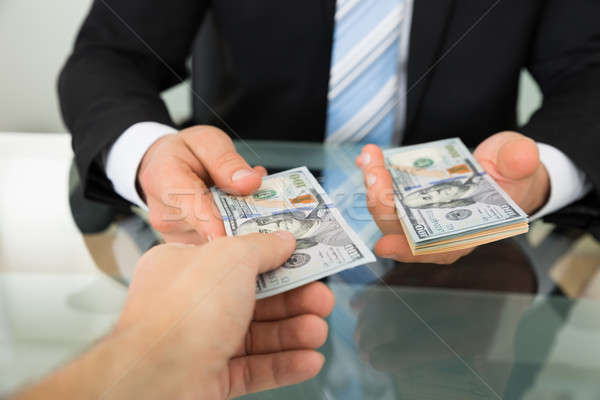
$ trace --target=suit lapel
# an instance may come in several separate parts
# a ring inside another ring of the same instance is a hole
[[[409,136],[424,95],[434,71],[429,69],[434,65],[441,53],[447,26],[454,9],[455,0],[414,0],[413,9],[413,16],[411,25],[410,44],[408,60],[407,83],[407,98],[406,131]]]
[[[329,29],[333,34],[334,18],[336,4],[336,0],[324,0],[319,2],[322,7],[325,25],[328,26]]]

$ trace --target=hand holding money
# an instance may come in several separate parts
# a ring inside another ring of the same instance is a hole
[[[254,283],[258,273],[269,271],[281,264],[290,256],[295,246],[294,238],[285,232],[276,232],[270,235],[252,234],[234,238],[220,238],[202,246],[170,245],[155,247],[139,261],[128,295],[128,299],[116,329],[117,335],[126,330],[143,330],[141,349],[148,359],[164,361],[163,366],[158,363],[153,367],[163,374],[168,369],[170,378],[183,378],[179,383],[171,379],[171,389],[181,390],[164,396],[172,398],[232,398],[248,393],[299,382],[315,375],[323,364],[323,357],[314,350],[323,344],[327,335],[327,325],[323,319],[332,311],[334,301],[332,292],[322,284],[314,283],[297,290],[256,302],[254,296]],[[139,382],[154,387],[157,379],[144,380],[137,376]],[[146,352],[144,348],[146,344],[152,347]]]
[[[228,236],[244,235],[251,233],[269,233],[279,230],[290,231],[296,238],[296,250],[280,269],[258,276],[256,290],[257,298],[272,296],[347,269],[375,261],[373,254],[344,220],[340,213],[317,181],[306,167],[301,167],[264,177],[260,189],[251,196],[232,196],[216,188],[211,189],[222,218]]]
[[[113,332],[100,340],[86,353],[17,396],[21,400],[73,398],[148,399],[186,399],[193,398],[228,399],[254,392],[297,383],[314,377],[324,365],[324,357],[316,351],[327,339],[327,323],[323,320],[333,309],[334,295],[324,284],[316,282],[293,291],[255,302],[255,283],[257,274],[279,267],[295,249],[294,237],[285,231],[271,234],[254,234],[233,238],[219,238],[201,246],[174,244],[155,246],[141,258],[137,266],[121,316]]]
[[[261,165],[253,168],[237,153],[232,141],[226,133],[217,128],[209,126],[194,126],[174,134],[164,136],[153,143],[144,155],[137,173],[137,181],[139,185],[140,193],[148,207],[150,223],[160,233],[167,242],[201,244],[210,239],[225,235],[222,223],[215,212],[212,197],[207,188],[213,184],[228,193],[247,194],[254,192],[260,185],[262,176],[266,175],[266,171]]]
[[[372,215],[384,235],[375,247],[375,252],[380,256],[404,262],[422,262],[448,264],[467,254],[481,241],[482,230],[497,227],[493,233],[497,236],[489,241],[523,232],[526,228],[517,226],[525,216],[518,206],[522,206],[526,213],[534,212],[546,202],[549,191],[549,179],[544,166],[540,163],[537,148],[534,142],[522,135],[512,132],[504,132],[492,136],[478,146],[474,154],[483,171],[477,173],[476,161],[469,155],[465,155],[466,163],[441,170],[435,168],[430,157],[417,157],[410,166],[400,164],[394,180],[389,171],[391,152],[399,152],[403,148],[386,151],[387,158],[377,146],[367,144],[356,162],[363,171],[367,194],[367,204]],[[418,210],[410,216],[416,227],[420,229],[422,224],[414,222],[420,218],[431,218],[433,222],[421,239],[426,247],[428,240],[448,238],[452,241],[452,230],[456,229],[456,236],[465,233],[480,235],[477,240],[472,239],[472,245],[456,249],[446,243],[447,250],[432,249],[436,254],[415,255],[415,243],[420,237],[413,228],[406,232],[397,216],[398,211],[406,217],[402,220],[412,221],[405,213]],[[444,160],[452,156],[444,153],[445,149],[425,148],[435,143],[421,145],[423,154],[436,150]],[[442,214],[448,223],[442,226],[432,210]],[[403,176],[416,177],[417,183],[401,182]],[[451,185],[446,184],[429,191],[436,182],[440,183],[453,180]],[[454,191],[465,192],[452,201],[443,197],[455,197]],[[470,231],[465,225],[473,220],[477,221]],[[398,202],[398,194],[405,197],[404,202]],[[395,154],[396,159],[402,159],[402,154]],[[493,189],[497,183],[503,190]],[[504,203],[496,199],[506,197]],[[429,181],[431,185],[420,185]],[[513,199],[517,205],[511,205]]]
[[[544,164],[540,162],[537,144],[532,139],[515,132],[502,132],[488,138],[475,149],[473,155],[483,168],[499,185],[527,214],[532,215],[547,202],[550,191],[550,183],[549,176]]]

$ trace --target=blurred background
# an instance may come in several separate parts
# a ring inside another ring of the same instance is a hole
[[[75,37],[92,2],[91,0],[64,0],[59,3],[34,0],[1,0],[0,5],[0,53],[3,57],[0,66],[0,132],[63,132],[67,131],[61,120],[56,92],[56,78],[70,51]],[[189,81],[171,89],[163,95],[176,122],[183,120],[191,113]]]

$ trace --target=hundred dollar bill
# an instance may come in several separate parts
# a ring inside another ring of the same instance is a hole
[[[292,231],[296,238],[296,251],[279,269],[260,275],[257,280],[256,289],[257,298],[268,297],[297,287],[343,270],[375,261],[373,254],[344,220],[320,185],[305,166],[264,177],[261,186],[257,192],[249,196],[231,196],[216,188],[212,188],[212,194],[223,219],[226,231],[229,236],[241,235],[256,232],[268,233],[280,230]]]
[[[527,232],[528,228],[527,216],[479,165],[459,138],[438,141],[392,149],[384,151],[385,164],[392,176],[394,187],[394,198],[397,212],[414,254],[427,254],[461,249]]]

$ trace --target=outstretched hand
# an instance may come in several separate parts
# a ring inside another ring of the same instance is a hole
[[[323,366],[324,357],[315,350],[325,342],[328,328],[323,318],[332,311],[334,300],[332,292],[324,285],[316,282],[270,298],[255,301],[256,275],[276,268],[289,258],[295,247],[295,237],[287,232],[277,232],[272,234],[253,234],[231,238],[222,238],[202,246],[170,244],[155,247],[143,256],[137,266],[122,314],[113,332],[80,357],[16,396],[17,400],[34,400],[52,398],[96,398],[129,399],[200,398],[223,399],[301,382],[316,375]]]
[[[227,192],[236,195],[249,195],[259,188],[267,170],[261,166],[251,167],[237,152],[232,141],[226,133],[215,127],[209,126],[195,126],[173,134],[162,137],[151,145],[144,155],[137,173],[137,181],[140,191],[149,209],[149,217],[151,225],[162,234],[166,242],[201,244],[213,238],[225,236],[223,222],[208,188],[214,185]]]
[[[540,162],[537,144],[529,138],[516,132],[501,132],[490,137],[481,143],[474,152],[474,156],[484,169],[526,213],[531,214],[543,206],[547,201],[550,190],[550,181],[545,166]],[[383,154],[380,148],[374,145],[366,145],[361,154],[356,160],[357,165],[362,169],[367,190],[367,205],[374,219],[384,236],[379,240],[375,247],[376,254],[382,257],[394,259],[401,262],[419,262],[449,264],[472,251],[472,248],[444,253],[418,256],[413,256],[403,230],[397,216],[393,199],[393,188],[391,175],[385,167]]]
[[[314,350],[323,344],[327,336],[327,323],[322,319],[331,312],[334,300],[331,291],[322,283],[315,283],[273,297],[255,301],[256,275],[281,266],[295,249],[295,238],[286,231],[272,234],[253,234],[230,238],[221,238],[203,246],[164,245],[153,249],[142,258],[136,270],[124,311],[115,331],[115,336],[131,330],[139,331],[144,343],[138,344],[148,354],[146,363],[171,375],[172,385],[179,389],[166,397],[187,398],[230,398],[257,391],[300,382],[316,375],[324,363],[324,357]]]

